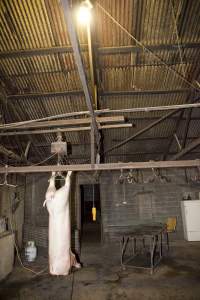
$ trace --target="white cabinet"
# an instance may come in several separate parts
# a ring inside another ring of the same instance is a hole
[[[200,200],[187,200],[181,202],[181,207],[183,224],[184,234],[184,238],[188,241],[200,241]]]

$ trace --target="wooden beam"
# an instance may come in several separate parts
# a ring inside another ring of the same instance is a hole
[[[181,151],[175,155],[170,158],[170,160],[176,160],[180,158],[195,148],[200,145],[200,138],[197,138]]]
[[[182,150],[182,146],[181,146],[180,142],[176,133],[174,133],[174,137],[176,141],[178,147],[180,151]]]
[[[0,52],[0,59],[11,58],[29,57],[36,56],[42,56],[58,54],[72,53],[73,51],[73,50],[72,46],[67,45],[65,46],[57,46],[46,48],[36,48],[32,49],[16,50],[10,51]],[[81,50],[84,51],[88,50],[87,49],[87,45],[86,44],[82,44],[81,46]]]
[[[100,96],[105,97],[123,96],[129,96],[146,95],[162,95],[169,94],[184,93],[188,93],[189,89],[181,88],[183,89],[179,89],[157,90],[133,90],[125,91],[127,90],[115,91],[107,91],[101,92]],[[102,100],[104,100],[103,98]]]
[[[174,138],[174,136],[178,130],[179,127],[183,116],[185,111],[185,109],[182,111],[181,112],[178,119],[177,118],[176,124],[170,139],[165,152],[163,158],[164,161],[166,159],[168,154],[170,150],[170,148],[173,142]],[[189,103],[191,95],[191,92],[189,92],[187,98],[186,103]]]
[[[99,97],[100,95],[104,101],[104,97],[124,96],[149,95],[156,95],[161,94],[159,95],[182,93],[186,93],[190,90],[188,89],[175,89],[171,90],[143,90],[137,91],[133,90],[129,91],[106,91],[99,93]],[[24,99],[35,98],[43,98],[54,97],[75,96],[84,96],[84,92],[80,90],[74,90],[70,91],[66,91],[48,92],[32,93],[14,94],[10,94],[6,97],[11,101]]]
[[[104,47],[98,48],[98,52],[103,55],[114,54],[120,55],[121,54],[133,52],[133,53],[142,52],[145,50],[142,47],[138,46],[120,46],[118,47]],[[181,48],[187,49],[191,48],[195,49],[199,49],[200,45],[200,43],[187,43],[179,45],[180,44],[175,43],[173,44],[168,44],[154,45],[148,46],[150,45],[145,45],[145,48],[148,48],[151,52],[163,50],[170,51],[178,51],[178,47],[181,46]]]
[[[30,123],[23,125],[14,125],[11,127],[4,128],[7,130],[13,130],[13,128],[16,130],[20,129],[37,128],[49,128],[63,126],[74,126],[84,124],[90,124],[91,122],[91,118],[81,118],[79,119],[68,119],[64,120],[48,121],[40,122]],[[100,123],[109,123],[124,122],[125,120],[124,116],[115,116],[111,117],[96,117],[97,122]],[[3,126],[0,130],[4,130]]]
[[[55,171],[62,171],[60,172],[69,171],[98,171],[108,170],[135,169],[140,169],[163,168],[177,168],[196,167],[200,167],[200,160],[184,160],[182,161],[158,161],[140,162],[118,163],[112,163],[98,164],[90,165],[92,164],[59,165],[37,166],[8,167],[7,169],[8,173],[43,173]],[[5,173],[6,169],[5,167],[0,167],[0,173]]]
[[[37,48],[31,49],[17,50],[0,52],[0,59],[11,58],[29,57],[36,56],[53,55],[55,54],[70,53],[74,52],[72,47],[68,45],[63,45],[65,46],[60,46],[45,48]],[[98,53],[101,55],[114,54],[116,54],[121,55],[119,54],[134,52],[132,53],[142,52],[144,51],[141,47],[137,46],[120,46],[118,47],[103,47],[97,48]],[[166,50],[167,51],[177,51],[179,46],[175,43],[176,44],[172,44],[150,45],[152,46],[145,45],[149,50],[154,51]],[[200,43],[184,43],[186,44],[181,44],[181,48],[188,49],[197,49],[200,47]],[[81,51],[86,51],[88,50],[88,46],[86,44],[82,44],[80,45]]]
[[[160,123],[167,119],[167,118],[180,111],[180,109],[177,109],[165,115],[159,119],[153,122],[147,126],[137,132],[128,138],[124,140],[116,145],[108,149],[103,153],[106,154],[122,146],[139,136],[145,132],[149,130]],[[200,99],[199,98],[198,96],[197,98],[193,99],[192,103],[196,102]]]
[[[168,154],[170,150],[172,144],[174,140],[174,135],[177,131],[179,127],[180,123],[184,113],[184,109],[182,112],[181,110],[179,117],[176,122],[175,127],[173,130],[173,131],[167,145],[166,146],[165,153],[164,151],[163,158],[161,159],[166,160]]]
[[[120,109],[108,110],[104,112],[104,114],[109,113],[109,114],[112,113],[116,114],[117,113],[132,113],[143,112],[160,111],[170,110],[181,109],[198,108],[200,108],[200,103],[194,103],[190,104],[186,103],[187,104],[170,105],[164,106],[160,106],[142,107],[134,108]]]
[[[182,148],[185,148],[186,143],[187,139],[187,137],[189,129],[190,122],[191,120],[192,108],[190,108],[187,113],[187,116],[185,125],[185,129],[182,142]]]
[[[19,155],[12,151],[6,148],[2,145],[0,145],[0,153],[5,155],[7,157],[15,160],[16,161],[21,162],[23,161],[22,157],[19,156]]]
[[[167,114],[155,121],[150,124],[137,132],[128,138],[119,143],[112,147],[107,149],[104,153],[105,154],[106,154],[124,145],[137,137],[141,135],[155,126],[159,124],[165,120],[169,117],[178,112],[180,110],[176,110]]]
[[[89,125],[88,127],[84,127],[60,128],[51,129],[41,130],[34,130],[16,131],[11,131],[13,132],[8,131],[4,132],[0,132],[0,136],[12,136],[25,135],[29,135],[46,134],[51,133],[68,132],[72,132],[87,131],[91,130],[91,127]],[[98,125],[99,130],[102,129],[112,129],[125,128],[129,128],[133,127],[133,125],[129,123],[125,123],[127,124],[120,124],[102,125]]]
[[[155,140],[161,142],[163,141],[164,142],[170,138],[166,136],[160,137],[162,136],[157,136],[159,137],[139,137],[139,138],[132,141],[129,143],[139,143],[145,141],[147,141],[154,142]],[[50,142],[41,142],[39,143],[35,143],[35,146],[38,147],[48,147],[50,146]],[[87,143],[89,142],[83,144],[83,143],[78,142],[76,143],[71,143],[72,147],[88,146],[89,148],[90,143]],[[13,150],[17,150],[19,146],[15,145],[9,145],[9,149]],[[188,141],[191,141],[198,137],[188,137]],[[123,141],[119,139],[112,139],[112,141],[117,142]],[[121,153],[121,155],[125,155],[129,156],[132,154],[130,153]],[[143,154],[148,154],[148,153],[152,154],[154,153],[148,152],[143,152]],[[156,152],[153,152],[159,154],[164,153],[160,151]],[[171,152],[171,155],[174,155],[178,152]],[[109,156],[115,156],[115,152],[114,154],[107,155]],[[133,152],[138,154],[140,152]],[[182,139],[178,139],[181,141],[182,141]],[[7,147],[7,145],[3,145],[6,147]],[[198,152],[194,151],[196,152],[194,153],[200,153]],[[90,130],[89,128],[88,130]]]
[[[92,99],[87,80],[85,71],[81,55],[80,47],[76,31],[75,32],[75,27],[73,23],[73,19],[72,12],[69,0],[61,0],[60,2],[63,8],[63,11],[67,27],[68,32],[73,50],[75,60],[78,70],[79,75],[82,85],[85,96],[86,103],[92,119],[92,123],[94,128],[95,133],[95,137],[97,145],[100,143],[100,134],[98,128],[94,111],[93,107],[93,103]]]
[[[84,95],[83,91],[79,90],[73,90],[69,91],[64,91],[50,92],[32,93],[17,94],[13,94],[7,95],[7,99],[12,100],[19,100],[33,98],[41,98],[56,97],[73,96],[84,96]]]

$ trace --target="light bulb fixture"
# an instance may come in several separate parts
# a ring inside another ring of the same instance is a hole
[[[86,0],[82,2],[78,10],[77,15],[78,22],[82,25],[86,25],[90,24],[91,20],[91,10],[93,6],[92,5],[90,1],[88,0]]]

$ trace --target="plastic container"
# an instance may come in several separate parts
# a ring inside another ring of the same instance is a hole
[[[35,245],[35,242],[33,241],[29,241],[28,240],[27,245],[25,248],[25,255],[26,259],[28,262],[32,262],[35,261],[35,260],[37,256],[37,249]]]

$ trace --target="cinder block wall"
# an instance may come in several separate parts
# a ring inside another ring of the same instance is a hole
[[[24,235],[24,244],[29,240],[34,240],[37,246],[46,247],[48,246],[48,214],[47,209],[43,207],[43,203],[45,199],[45,195],[49,182],[48,184],[49,175],[45,174],[31,174],[26,176],[26,183],[25,206],[25,212]]]
[[[189,185],[186,180],[185,174],[183,169],[171,170],[173,169],[162,172],[171,181],[168,183],[161,183],[157,181],[153,183],[147,183],[149,179],[152,175],[152,171],[147,171],[143,172],[143,179],[146,183],[138,184],[130,184],[126,181],[125,185],[119,183],[119,178],[120,172],[105,172],[101,174],[100,194],[101,198],[102,217],[104,241],[112,240],[116,231],[122,230],[124,226],[129,226],[146,222],[166,222],[168,217],[177,217],[177,225],[176,232],[170,235],[170,239],[183,239],[183,230],[181,214],[181,201],[185,193],[189,193],[193,199],[197,199],[200,189],[200,185],[191,183]],[[197,170],[190,170],[188,173],[189,178],[195,176]]]
[[[177,225],[176,232],[170,236],[173,239],[183,239],[183,230],[180,204],[185,193],[189,193],[193,199],[197,198],[200,191],[200,185],[196,184],[187,183],[185,176],[184,170],[180,169],[172,170],[162,171],[170,180],[170,183],[147,183],[149,177],[153,176],[150,170],[143,172],[143,179],[146,183],[136,184],[129,184],[126,182],[125,187],[118,182],[120,171],[110,171],[102,172],[99,180],[100,188],[102,223],[103,237],[105,242],[112,240],[115,232],[121,229],[125,226],[129,226],[140,223],[149,222],[166,222],[167,218],[173,216],[177,217]],[[47,209],[42,207],[48,183],[49,174],[27,175],[26,182],[25,211],[24,238],[24,242],[32,239],[36,241],[37,246],[48,247],[48,214]],[[97,183],[91,174],[86,176],[79,174],[73,180],[71,196],[71,214],[72,228],[78,227],[79,231],[81,228],[78,220],[80,213],[78,204],[80,200],[80,184],[86,184]],[[196,176],[196,170],[193,169],[188,172],[188,178]],[[75,237],[72,233],[72,239]],[[72,241],[72,245],[76,242]]]

